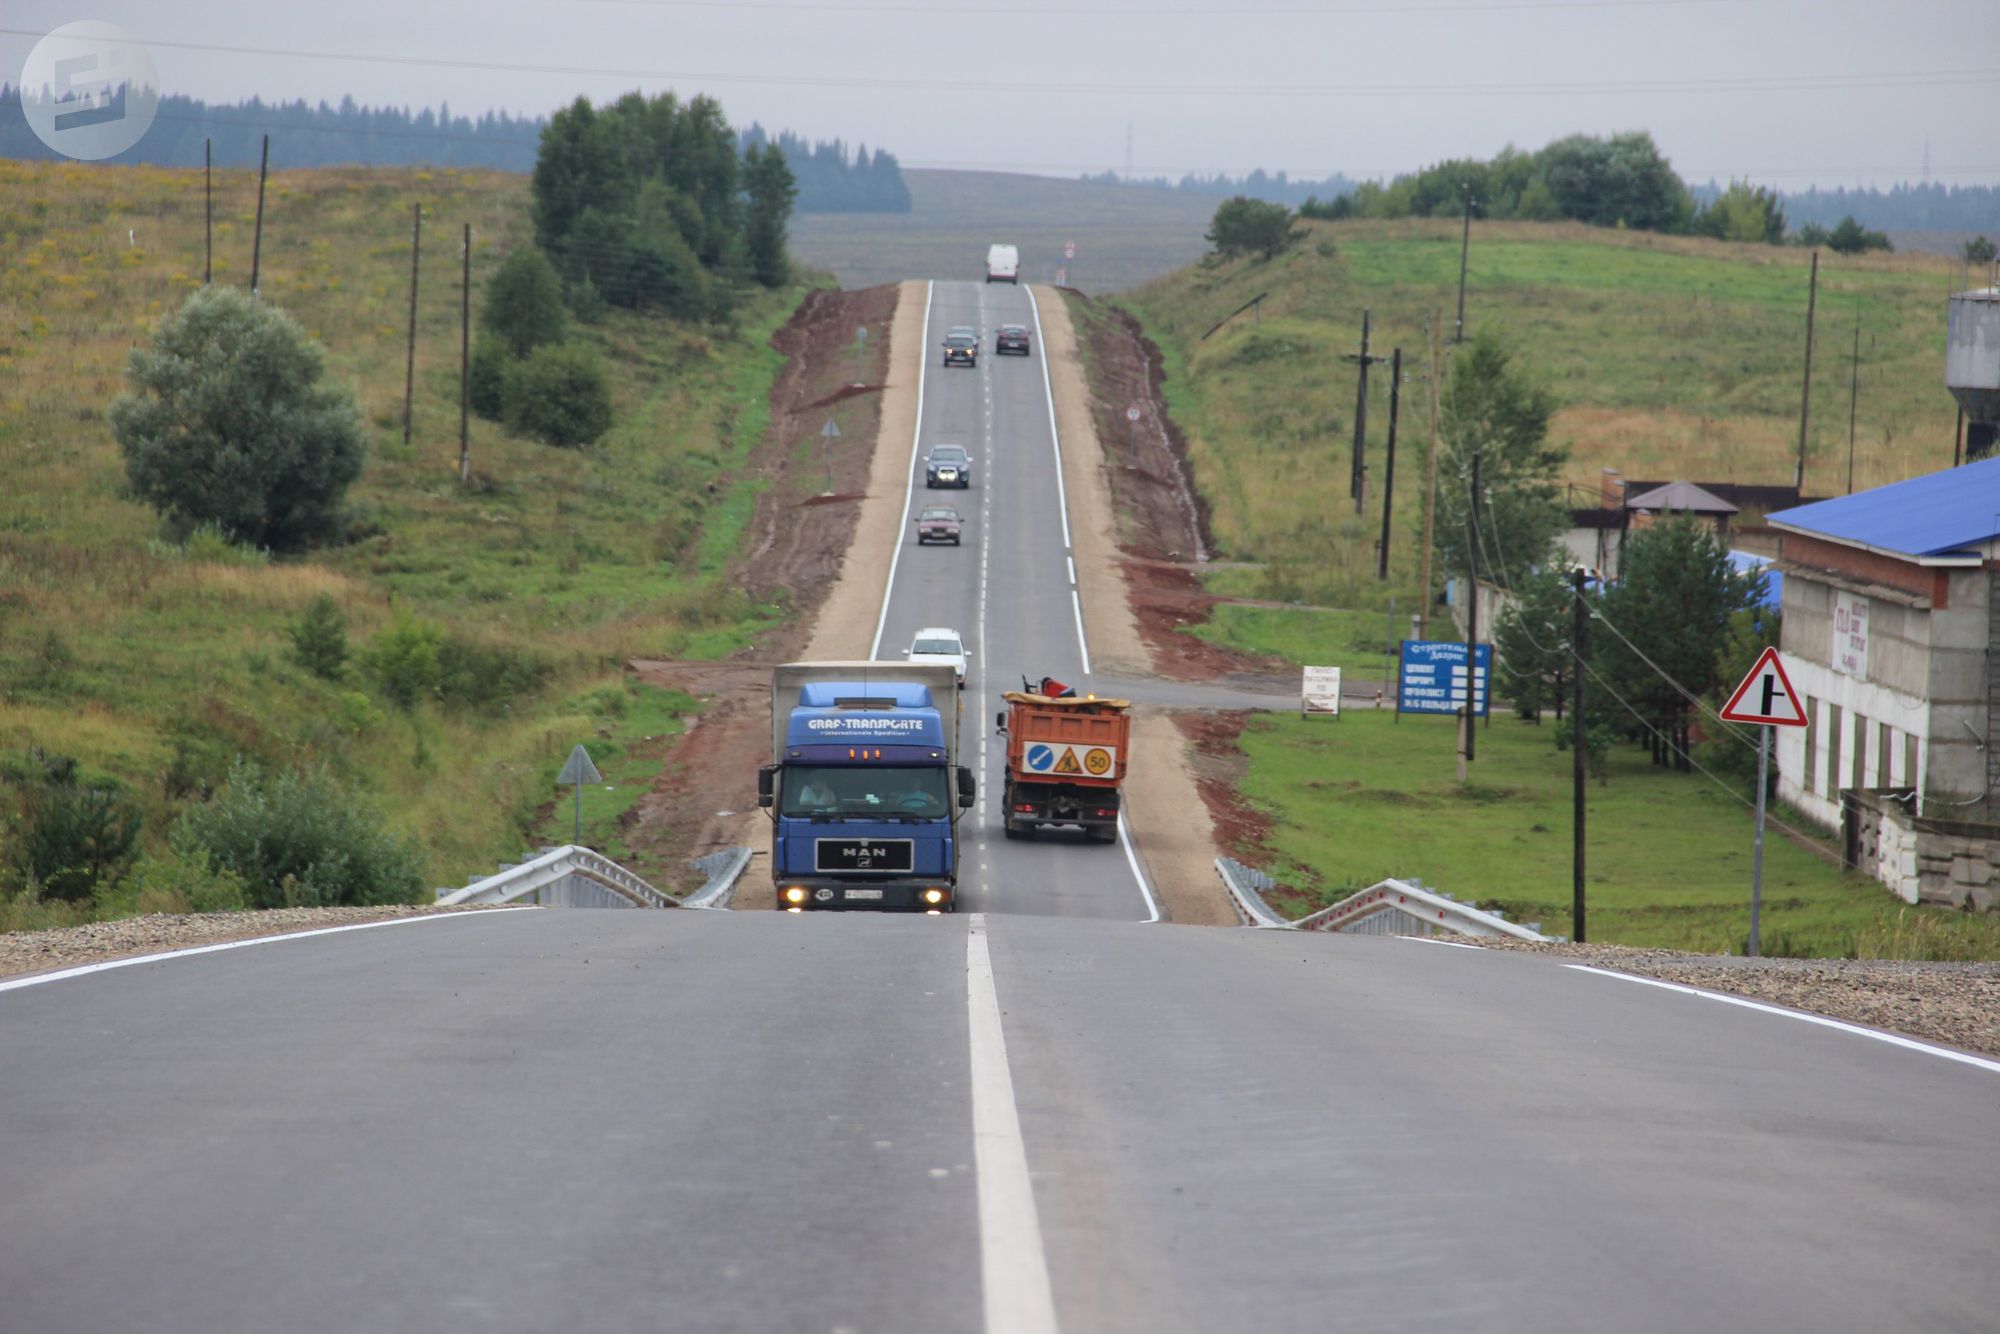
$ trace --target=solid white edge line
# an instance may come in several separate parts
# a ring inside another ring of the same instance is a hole
[[[1406,935],[1399,938],[1420,943],[1440,945],[1463,949],[1482,950],[1483,946],[1464,942],[1444,940],[1432,937]]]
[[[1994,1073],[2000,1073],[2000,1062],[1871,1028],[1741,997],[1686,985],[1582,964],[1565,964],[1571,969],[1708,999],[1761,1012],[1797,1020],[1947,1059]]]
[[[1055,1334],[1058,1327],[1046,1257],[1007,1056],[1003,1027],[986,935],[986,913],[972,913],[969,922],[966,962],[971,1096],[984,1322],[988,1334]]]
[[[871,660],[880,660],[880,649],[892,597],[895,576],[909,523],[910,510],[915,488],[914,477],[922,434],[922,415],[929,354],[929,324],[935,282],[927,280],[923,328],[920,351],[916,409],[910,456],[910,465],[906,478],[906,495],[892,556],[891,567],[885,582],[877,628],[869,656]]]
[[[483,909],[479,912],[443,912],[247,938],[132,957],[108,960],[37,975],[0,981],[0,993],[106,971],[179,958],[220,952],[252,946],[375,928],[461,918],[470,919],[485,913],[538,910],[533,904]]]
[[[1072,601],[1078,639],[1078,645],[1083,672],[1087,676],[1091,674],[1091,666],[1080,606],[1080,592],[1072,587]]]
[[[1139,865],[1122,810],[1118,818],[1118,831],[1129,865],[1145,899],[1149,912],[1146,922],[1153,923],[1160,921],[1160,911],[1148,881]]]
[[[1039,305],[1031,285],[1026,289],[1031,305],[1031,312],[1035,322],[1037,353],[1044,375],[1045,398],[1047,402],[1052,444],[1055,459],[1059,506],[1065,550],[1074,548],[1068,519],[1062,460],[1053,399],[1053,388],[1046,355],[1046,344],[1039,315]]]

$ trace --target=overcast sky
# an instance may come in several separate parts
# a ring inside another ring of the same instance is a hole
[[[734,121],[888,147],[908,166],[1012,169],[1063,175],[1127,167],[1142,175],[1284,169],[1296,176],[1384,177],[1451,156],[1489,156],[1509,143],[1531,149],[1566,133],[1649,129],[1686,179],[1743,177],[1785,188],[1923,179],[1955,183],[2000,182],[2000,0],[1203,0],[594,0],[8,0],[0,14],[0,72],[13,82],[38,34],[78,18],[123,26],[151,49],[166,90],[214,101],[305,98],[542,114],[580,94],[603,100],[633,88],[713,94]]]

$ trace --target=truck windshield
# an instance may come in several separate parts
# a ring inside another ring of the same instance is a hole
[[[885,766],[795,766],[785,769],[780,815],[795,818],[843,816],[858,818],[900,816],[924,818],[941,817],[948,813],[947,771],[941,766],[903,767]]]

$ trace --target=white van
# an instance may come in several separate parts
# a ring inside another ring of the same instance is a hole
[[[986,281],[990,283],[1000,281],[1018,284],[1019,256],[1017,246],[994,243],[989,249]]]

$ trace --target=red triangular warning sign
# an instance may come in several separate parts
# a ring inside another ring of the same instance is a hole
[[[1767,647],[1722,709],[1720,717],[1733,722],[1782,726],[1805,726],[1807,722],[1801,701],[1784,671],[1779,653],[1775,647]]]
[[[1082,771],[1073,748],[1066,747],[1062,756],[1056,764],[1053,771],[1060,774],[1077,774]]]

